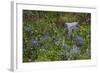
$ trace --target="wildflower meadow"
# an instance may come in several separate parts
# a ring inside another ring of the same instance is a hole
[[[82,60],[91,59],[91,14],[89,13],[68,12],[50,11],[45,11],[27,10],[23,10],[23,45],[23,62],[34,62],[51,61],[60,61],[77,60]]]

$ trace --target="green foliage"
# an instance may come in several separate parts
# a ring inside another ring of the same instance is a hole
[[[90,59],[91,57],[91,46],[90,48],[91,40],[91,23],[90,25],[91,14],[89,13],[80,13],[66,12],[62,12],[44,11],[39,11],[27,10],[23,10],[23,62],[29,62],[52,61],[70,60],[75,60]],[[65,30],[64,24],[67,22],[79,22],[80,26],[78,29],[72,32],[72,37],[68,37],[68,30]],[[85,42],[81,45],[77,45],[75,39],[76,35],[77,37],[78,35],[83,37],[84,41]],[[76,54],[77,51],[73,53],[73,47],[74,44],[81,50],[77,53]]]

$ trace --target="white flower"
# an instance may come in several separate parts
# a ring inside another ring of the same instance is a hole
[[[76,30],[76,28],[77,30],[79,26],[78,22],[72,22],[70,23],[65,23],[65,30],[68,29],[68,33],[69,37],[71,36],[72,32]]]

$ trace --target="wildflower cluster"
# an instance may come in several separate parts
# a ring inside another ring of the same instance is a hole
[[[86,21],[82,19],[91,19],[89,13],[80,13],[66,12],[62,12],[44,11],[39,11],[27,10],[23,10],[23,62],[29,62],[52,61],[72,60],[90,59],[91,57],[91,49],[90,44],[91,40],[90,27],[90,21]]]

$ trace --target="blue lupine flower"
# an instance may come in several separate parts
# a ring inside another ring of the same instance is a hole
[[[76,36],[75,42],[76,40],[77,45],[83,45],[84,41],[83,37],[79,36]]]
[[[31,43],[32,43],[33,46],[38,46],[39,45],[39,41],[38,40],[32,39]]]
[[[71,23],[65,23],[64,28],[65,26],[65,30],[68,29],[68,33],[69,37],[71,36],[73,31],[76,31],[74,30],[78,29],[79,25],[78,22],[73,22]]]
[[[70,53],[75,54],[81,53],[80,52],[80,48],[75,45],[73,45],[73,47],[70,51]]]

